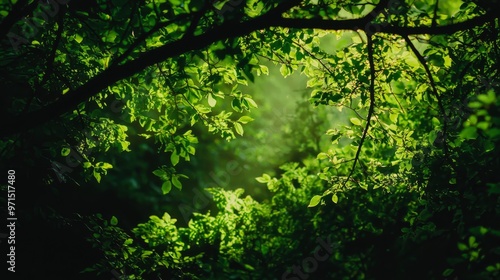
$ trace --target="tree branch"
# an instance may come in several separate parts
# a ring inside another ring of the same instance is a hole
[[[163,28],[167,27],[169,25],[187,18],[191,15],[186,14],[182,14],[177,17],[173,20],[170,20],[166,22],[161,22],[157,24],[150,30],[142,34],[128,47],[126,51],[119,55],[111,64],[112,65],[117,65],[121,63],[126,60],[126,59],[138,46],[146,41],[146,39]],[[185,39],[187,38],[182,38]]]
[[[272,26],[292,28],[303,29],[343,30],[350,30],[354,31],[359,30],[363,30],[368,27],[374,28],[376,30],[370,32],[377,33],[395,34],[403,36],[408,35],[426,34],[431,35],[439,35],[452,34],[459,31],[471,29],[471,28],[482,25],[495,19],[500,17],[500,13],[499,15],[490,12],[466,21],[443,26],[438,26],[434,27],[428,26],[406,27],[396,26],[382,23],[378,24],[372,24],[369,16],[370,14],[362,18],[349,20],[305,19],[281,18],[282,19],[272,21]]]

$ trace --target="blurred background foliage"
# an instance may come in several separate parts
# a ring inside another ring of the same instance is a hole
[[[214,5],[200,1],[98,1],[70,2],[19,46],[3,39],[0,63],[1,87],[9,90],[2,96],[0,155],[3,169],[16,169],[19,224],[18,271],[44,278],[99,279],[120,278],[135,279],[307,279],[496,279],[500,274],[500,230],[498,226],[500,183],[499,23],[497,15],[477,26],[445,35],[375,34],[370,45],[364,32],[271,27],[185,51],[120,80],[60,116],[32,129],[4,136],[4,131],[15,129],[21,117],[55,104],[103,75],[135,61],[154,50],[220,28],[233,32],[232,26],[250,21],[284,1],[240,1],[221,1]],[[411,28],[422,25],[441,26],[493,13],[487,1],[438,1],[401,1],[373,20],[379,23]],[[370,15],[371,1],[310,1],[285,13],[291,18],[351,19]],[[0,15],[7,20],[15,5],[29,4],[25,1],[0,2]],[[20,32],[25,24],[21,18],[10,27]],[[364,136],[370,106],[375,113]],[[31,13],[44,8],[33,3]],[[6,195],[1,195],[1,208],[6,206]],[[316,257],[319,249],[327,258]]]

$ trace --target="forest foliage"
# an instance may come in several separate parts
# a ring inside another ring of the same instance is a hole
[[[253,1],[150,0],[44,1],[17,1],[0,2],[1,80],[3,86],[0,149],[3,165],[16,166],[30,183],[25,192],[53,197],[45,206],[29,205],[24,215],[32,220],[41,216],[81,225],[89,231],[87,238],[100,252],[100,259],[81,268],[83,275],[121,275],[130,279],[400,279],[494,279],[500,276],[500,172],[500,78],[499,20],[493,8],[497,1],[381,0],[326,1],[321,0]],[[133,201],[141,222],[115,211],[109,198],[102,198],[110,206],[101,211],[85,204],[80,212],[70,201],[63,188],[109,190],[125,201]],[[287,101],[269,88],[257,88],[266,75],[277,81],[275,69],[285,79],[279,86],[304,79],[305,83],[294,101]],[[277,146],[256,145],[267,138]]]

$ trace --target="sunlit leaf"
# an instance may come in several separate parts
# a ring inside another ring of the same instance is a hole
[[[397,123],[398,117],[398,115],[396,114],[390,114],[390,119],[393,123]]]
[[[327,159],[329,157],[327,153],[320,153],[317,155],[317,159],[321,160],[323,159]]]
[[[237,133],[241,135],[243,135],[244,131],[242,125],[240,123],[236,122],[234,122],[234,126]]]
[[[167,178],[167,174],[164,170],[160,169],[156,169],[158,170],[154,170],[153,173],[155,175],[163,179]]]
[[[214,107],[215,106],[217,102],[212,95],[213,94],[209,94],[208,97],[208,103],[210,107]]]
[[[250,107],[257,108],[258,108],[258,106],[256,102],[251,98],[247,97],[245,97],[244,100],[245,100],[252,106]]]
[[[180,190],[182,189],[182,185],[177,176],[174,176],[170,179],[172,179],[172,183],[176,188]]]
[[[309,207],[314,207],[318,205],[320,203],[322,196],[318,195],[316,195],[312,197],[308,206]]]
[[[354,124],[354,125],[361,126],[361,121],[357,118],[350,118],[350,122]]]
[[[460,137],[462,137],[464,139],[476,139],[477,137],[477,128],[472,126],[471,126],[464,128],[460,133]]]
[[[280,72],[284,78],[285,77],[286,77],[290,75],[291,73],[287,65],[283,64],[280,68]]]
[[[70,148],[66,148],[66,147],[61,150],[61,155],[65,157],[66,156],[67,156],[71,153],[71,149]]]
[[[163,182],[161,189],[162,189],[162,192],[164,195],[169,193],[171,190],[172,186],[170,181],[167,181]]]
[[[266,178],[262,177],[256,177],[258,178],[254,178],[260,183],[267,183],[268,181]]]
[[[243,116],[239,118],[237,122],[239,122],[245,124],[254,120],[254,119],[248,116]]]
[[[80,44],[83,40],[83,37],[81,35],[77,34],[75,36],[75,41]]]
[[[174,164],[174,166],[178,164],[179,160],[179,154],[178,156],[177,152],[173,151],[170,157],[170,159],[173,166]]]
[[[101,174],[96,171],[94,171],[93,174],[94,177],[99,184],[101,179]]]

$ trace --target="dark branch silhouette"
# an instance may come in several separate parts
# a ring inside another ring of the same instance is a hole
[[[355,171],[356,165],[359,159],[363,144],[366,138],[368,131],[370,127],[370,122],[374,112],[375,104],[375,67],[373,53],[374,50],[372,34],[367,37],[368,61],[369,61],[370,75],[369,97],[370,101],[369,108],[366,120],[367,120],[360,142],[357,149],[351,169],[344,183],[344,185],[347,183]]]
[[[444,136],[443,143],[443,150],[446,157],[448,156],[448,148],[446,139],[447,131],[447,122],[448,118],[445,111],[443,103],[437,89],[434,78],[429,68],[425,59],[419,52],[413,43],[408,36],[403,36],[406,42],[410,48],[424,68],[427,75],[432,89],[432,93],[437,100],[438,105],[439,109],[443,122],[443,138]]]

